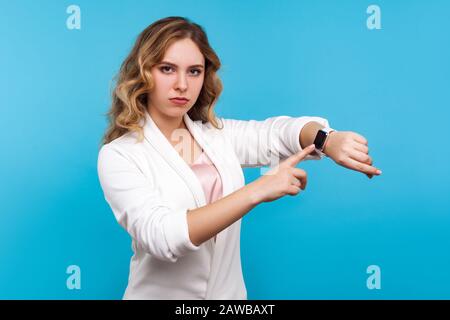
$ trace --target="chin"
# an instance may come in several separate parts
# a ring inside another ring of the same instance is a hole
[[[171,106],[167,109],[166,115],[170,117],[178,117],[182,116],[190,110],[190,107],[184,106],[177,107]]]

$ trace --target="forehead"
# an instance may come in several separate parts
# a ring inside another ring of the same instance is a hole
[[[178,40],[171,44],[167,49],[164,56],[163,60],[177,65],[182,67],[186,67],[199,64],[204,65],[204,57],[197,45],[190,39],[186,39]]]

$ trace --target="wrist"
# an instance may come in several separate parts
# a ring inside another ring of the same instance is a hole
[[[254,181],[246,185],[241,189],[244,194],[245,199],[249,200],[249,205],[253,207],[256,206],[262,202],[262,198],[259,194],[257,190],[257,180]]]
[[[321,124],[315,121],[310,121],[304,125],[300,133],[299,141],[300,143],[301,148],[303,149],[312,144],[313,143],[318,131],[324,128],[325,127]]]
[[[336,131],[332,131],[330,132],[329,132],[327,137],[324,143],[324,147],[323,147],[322,151],[325,155],[329,156],[328,152],[331,140],[332,140],[332,136],[336,133]]]

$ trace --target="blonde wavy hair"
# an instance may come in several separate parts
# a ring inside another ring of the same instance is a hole
[[[140,125],[140,121],[145,118],[148,97],[154,85],[154,81],[150,72],[151,68],[161,62],[167,49],[173,42],[187,38],[191,39],[198,47],[205,59],[205,73],[203,86],[196,102],[188,112],[189,117],[194,120],[200,120],[204,122],[210,122],[215,128],[219,127],[214,111],[214,107],[222,91],[222,83],[217,74],[221,64],[219,58],[209,44],[207,36],[202,27],[183,17],[167,17],[153,23],[140,33],[131,51],[122,64],[118,73],[114,78],[116,83],[112,91],[112,102],[110,110],[105,115],[110,123],[102,140],[102,145],[106,144],[128,132],[133,131],[138,133],[138,141],[140,142],[144,139],[143,129]]]

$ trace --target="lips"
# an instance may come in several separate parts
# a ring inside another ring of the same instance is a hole
[[[181,97],[178,97],[174,98],[168,99],[175,104],[179,105],[183,105],[187,103],[189,100],[189,99]]]

